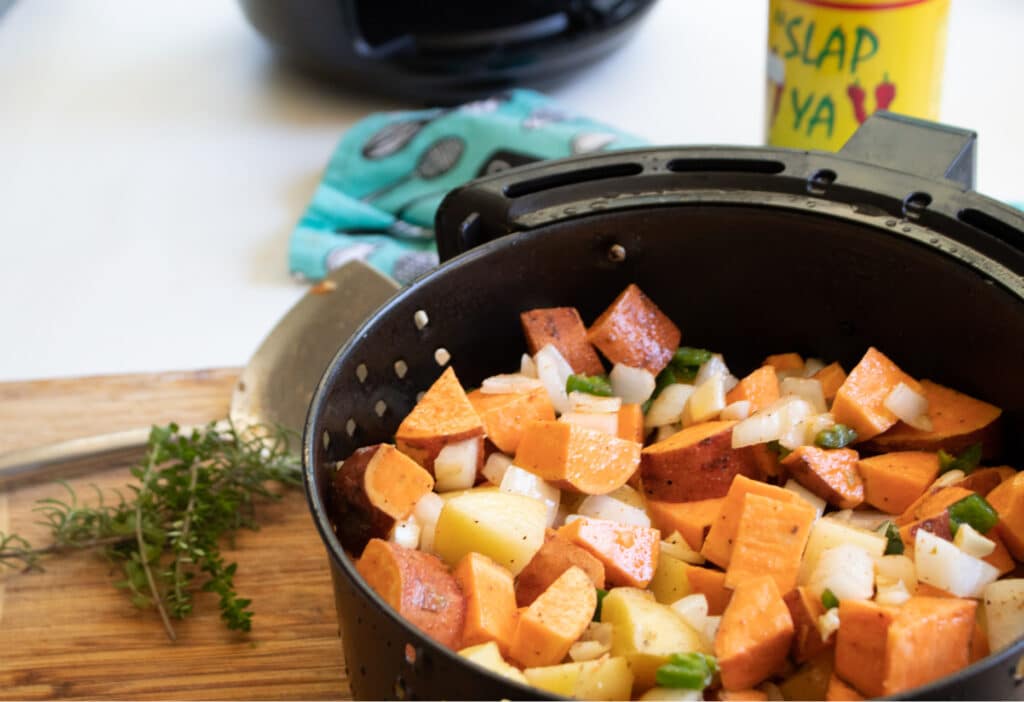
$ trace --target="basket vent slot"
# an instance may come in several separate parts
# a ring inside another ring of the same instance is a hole
[[[779,161],[763,159],[728,159],[706,158],[671,159],[666,167],[669,171],[679,173],[706,172],[739,172],[769,174],[778,174],[785,170],[785,164]]]
[[[1024,249],[1024,235],[1015,227],[984,212],[971,208],[967,208],[960,211],[957,216],[960,221],[1002,241],[1007,244],[1020,250]]]
[[[556,188],[612,178],[634,176],[643,172],[643,165],[636,163],[616,163],[564,172],[508,184],[504,188],[503,193],[510,198],[516,198]]]

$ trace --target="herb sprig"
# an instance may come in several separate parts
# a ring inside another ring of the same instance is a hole
[[[152,427],[144,459],[130,470],[137,483],[126,486],[130,496],[115,490],[116,502],[107,501],[98,489],[95,505],[81,505],[77,492],[64,482],[67,496],[38,500],[34,509],[49,529],[52,543],[36,549],[21,535],[0,532],[0,566],[41,571],[41,561],[48,556],[80,550],[97,550],[122,569],[124,578],[115,584],[130,593],[132,603],[139,608],[156,607],[170,640],[177,638],[170,619],[182,619],[192,612],[195,592],[206,591],[218,594],[222,621],[232,630],[250,631],[252,617],[251,600],[238,596],[233,583],[238,564],[225,562],[219,543],[241,529],[258,530],[254,507],[259,499],[279,499],[282,494],[271,485],[296,486],[301,482],[299,459],[289,451],[289,432],[279,427],[251,427],[242,432],[233,425],[213,423],[186,434],[175,424]]]

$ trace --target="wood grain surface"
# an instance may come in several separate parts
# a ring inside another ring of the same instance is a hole
[[[0,572],[0,699],[327,699],[351,699],[344,671],[327,560],[299,489],[260,508],[261,531],[242,533],[225,557],[238,563],[236,585],[242,596],[252,598],[255,615],[251,634],[229,633],[219,621],[215,595],[198,595],[195,616],[177,623],[178,642],[167,640],[156,612],[135,610],[124,593],[112,585],[119,577],[106,561],[88,552],[49,559],[44,573]],[[225,417],[237,370],[205,371],[54,380],[0,384],[0,452],[50,442],[166,422],[201,423]],[[37,499],[65,493],[59,484],[41,483],[0,491],[0,530],[20,533],[37,544],[45,544],[45,530],[38,526],[31,508]],[[105,491],[128,483],[127,467],[111,465],[69,481],[84,501],[94,500],[92,484]]]

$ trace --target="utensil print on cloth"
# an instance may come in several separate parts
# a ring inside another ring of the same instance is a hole
[[[437,140],[426,149],[420,157],[413,171],[399,179],[361,198],[365,202],[372,202],[389,193],[395,189],[414,179],[431,180],[446,174],[456,166],[465,151],[465,143],[462,138],[454,136],[446,136]]]
[[[354,236],[385,235],[390,235],[401,239],[422,241],[433,239],[433,230],[410,223],[397,218],[393,223],[384,228],[374,229],[352,229],[338,228],[334,230],[336,233]]]
[[[427,116],[404,121],[393,122],[384,126],[370,137],[362,147],[361,154],[366,160],[380,160],[401,151],[428,125],[448,114],[458,111],[476,114],[487,114],[495,111],[510,98],[506,93],[465,104],[458,107],[438,109],[433,111]]]

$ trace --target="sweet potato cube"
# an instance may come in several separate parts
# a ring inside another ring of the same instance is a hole
[[[822,390],[826,401],[830,402],[834,399],[839,388],[845,382],[847,375],[841,365],[837,362],[833,362],[815,373],[812,378],[819,380],[822,386]]]
[[[707,534],[701,552],[704,557],[723,568],[728,567],[742,512],[745,496],[750,493],[787,502],[798,502],[806,504],[801,497],[791,491],[740,475],[734,479],[722,504],[719,513]]]
[[[858,469],[864,484],[864,500],[873,507],[890,514],[901,514],[916,500],[921,497],[936,478],[940,467],[937,454],[933,452],[915,451],[899,451],[861,459],[858,464]]]
[[[507,656],[516,624],[518,614],[512,573],[483,554],[467,553],[452,572],[466,599],[466,614],[461,643],[462,647],[494,641],[503,655]]]
[[[644,495],[649,499],[671,502],[685,502],[722,497],[727,493],[735,476],[760,477],[759,463],[752,447],[734,449],[731,444],[734,421],[711,421],[690,426],[664,440],[644,448],[641,455],[640,472]]]
[[[714,652],[718,659],[723,687],[732,690],[751,688],[777,672],[785,663],[794,633],[794,625],[788,609],[773,578],[768,575],[745,581],[735,588],[732,598],[723,615],[714,643]]]
[[[504,453],[514,454],[517,448],[525,427],[535,421],[555,421],[555,412],[547,393],[542,387],[526,393],[488,394],[477,389],[469,393],[467,397],[483,423],[487,438]]]
[[[949,486],[928,491],[914,502],[903,512],[892,521],[897,526],[902,526],[918,520],[937,516],[946,510],[949,506],[958,501],[974,493],[961,487]]]
[[[521,313],[520,318],[530,355],[535,354],[547,344],[553,345],[570,365],[575,373],[589,375],[602,375],[605,370],[595,350],[587,338],[587,331],[577,310],[572,307],[560,307],[556,308],[539,308]]]
[[[703,594],[708,602],[709,615],[713,616],[722,615],[732,598],[734,592],[725,586],[725,572],[698,566],[690,565],[685,569],[691,594]]]
[[[944,507],[940,512],[904,524],[898,527],[900,538],[906,547],[916,542],[916,534],[918,530],[922,529],[943,539],[952,541],[953,537],[951,524],[948,512]]]
[[[738,401],[745,400],[750,402],[750,412],[752,413],[769,405],[780,398],[778,377],[773,366],[765,365],[755,370],[746,376],[731,390],[726,394],[726,403],[730,404]]]
[[[572,644],[579,638],[592,619],[597,603],[596,590],[588,575],[578,567],[571,567],[563,573],[528,607],[520,613],[510,649],[510,657],[525,667],[555,665],[563,660]]]
[[[852,427],[857,433],[859,441],[866,441],[880,434],[896,424],[898,418],[883,404],[889,393],[901,382],[920,392],[921,386],[881,352],[872,346],[853,369],[836,393],[831,410],[836,422]]]
[[[667,366],[679,344],[682,332],[635,284],[630,284],[594,322],[587,331],[587,340],[595,346],[613,363],[619,363],[636,368],[643,368],[655,375]]]
[[[995,543],[995,549],[989,554],[981,559],[996,568],[999,572],[1000,577],[1012,571],[1016,568],[1016,563],[1006,546],[1004,541],[999,533],[999,528],[991,530],[984,535]]]
[[[1012,478],[1003,482],[988,494],[987,500],[998,513],[1000,518],[997,528],[997,532],[1013,556],[1018,560],[1024,560],[1024,473],[1019,473]]]
[[[941,448],[956,455],[975,443],[982,443],[983,459],[990,460],[997,457],[1001,450],[1000,408],[928,380],[921,380],[920,390],[929,403],[928,413],[933,425],[932,431],[923,431],[900,422],[884,433],[875,437],[870,443],[871,450],[880,452],[909,450],[936,451]]]
[[[773,354],[766,357],[761,365],[773,368],[777,371],[793,371],[800,370],[804,367],[805,362],[802,356],[794,352],[786,352],[788,353]]]
[[[820,597],[816,597],[808,588],[801,586],[790,590],[783,598],[787,606],[794,624],[794,634],[791,652],[793,659],[798,663],[806,662],[828,648],[834,645],[834,634],[827,640],[822,640],[816,621],[826,611]]]
[[[454,650],[459,648],[464,625],[466,606],[465,598],[456,580],[437,556],[416,550],[405,548],[394,543],[375,538],[370,540],[356,564],[356,569],[370,587],[401,615],[435,641]]]
[[[859,693],[871,696],[881,696],[885,672],[882,665],[886,659],[889,629],[899,610],[867,601],[846,599],[839,602],[840,625],[836,638],[835,673],[843,680],[854,687]]]
[[[812,446],[800,446],[782,460],[782,465],[786,467],[795,480],[817,496],[842,509],[851,509],[860,505],[864,499],[864,486],[857,468],[859,455],[856,451],[849,449],[840,449],[828,450]]]
[[[475,437],[483,437],[484,426],[468,398],[453,369],[449,366],[426,392],[418,403],[399,425],[395,436],[397,448],[432,473],[434,460],[446,444]]]
[[[653,577],[657,566],[660,544],[660,534],[656,529],[619,523],[608,520],[581,517],[560,528],[558,534],[595,556],[604,566],[605,578],[612,585],[646,588]]]
[[[866,699],[852,687],[843,682],[833,671],[829,679],[828,685],[825,698],[827,702],[857,702]]]
[[[339,537],[344,547],[355,553],[360,553],[371,537],[385,538],[395,523],[409,516],[418,500],[433,488],[434,480],[430,473],[389,444],[379,444],[358,449],[342,463],[331,477],[331,506]]]
[[[563,489],[586,494],[606,494],[624,485],[637,469],[640,462],[641,444],[614,437],[597,430],[558,421],[541,421],[530,424],[523,433],[515,457],[516,465]]]
[[[618,437],[622,439],[636,442],[642,444],[645,437],[644,427],[643,425],[644,417],[641,405],[636,403],[623,403],[618,413]]]
[[[802,501],[788,502],[753,494],[746,494],[744,500],[733,548],[726,574],[725,585],[735,590],[742,583],[767,575],[774,579],[780,592],[787,592],[796,586],[802,556],[816,512],[814,507]]]
[[[1006,480],[1015,476],[1018,471],[1008,466],[999,466],[995,467],[978,468],[960,480],[951,485],[972,491],[984,497]]]
[[[720,510],[725,497],[678,503],[652,500],[646,501],[646,508],[653,525],[664,534],[678,532],[692,549],[700,551],[707,533]]]
[[[545,536],[545,542],[516,578],[515,591],[516,602],[521,607],[528,606],[564,572],[572,566],[580,567],[591,579],[596,588],[605,589],[605,576],[604,565],[588,551],[549,529]]]

